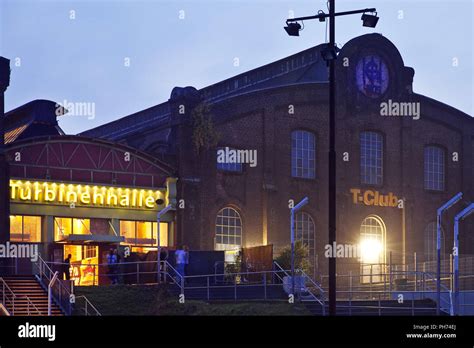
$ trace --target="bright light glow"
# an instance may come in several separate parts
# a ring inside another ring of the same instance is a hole
[[[380,258],[382,254],[383,248],[382,243],[377,240],[372,238],[368,239],[361,240],[360,244],[359,249],[361,261],[363,263],[379,263],[381,262]]]

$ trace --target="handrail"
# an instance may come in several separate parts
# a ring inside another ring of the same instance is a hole
[[[5,301],[5,299],[8,299],[7,295],[5,290],[8,290],[10,292],[12,299],[9,300],[12,306],[12,311],[11,315],[15,315],[15,302],[16,300],[21,298],[26,299],[27,303],[27,315],[30,315],[30,304],[37,311],[39,315],[42,315],[42,313],[31,300],[27,295],[16,295],[11,289],[6,282],[2,277],[0,277],[0,281],[2,284],[2,304],[7,308]]]
[[[43,275],[45,276],[48,281],[48,283],[53,279],[55,272],[52,271],[52,270],[40,255],[38,255],[38,259],[36,263],[40,273],[39,278],[41,282],[41,280]],[[55,282],[55,286],[57,283],[57,285],[59,289],[58,295],[59,293],[59,298],[56,299],[60,305],[61,302],[61,291],[64,291],[66,293],[68,302],[71,295],[71,293],[67,287],[62,284],[62,282]],[[96,315],[100,315],[100,314],[96,309],[94,306],[91,307],[95,309],[97,313]],[[69,311],[65,311],[70,315],[71,313],[71,309]],[[89,299],[86,301],[90,303]],[[49,272],[49,276],[47,273],[45,272]],[[66,308],[62,309],[66,310]],[[70,301],[69,304],[71,303]]]
[[[26,295],[22,297],[26,298],[28,305],[27,309],[28,313],[29,316],[30,314],[30,305],[34,306],[33,307],[40,316],[43,315],[42,313],[31,300],[28,296],[26,296]]]
[[[184,278],[168,261],[164,260],[162,260],[163,264],[166,265],[166,269],[170,269],[174,271],[175,275],[175,276],[179,277],[179,281],[178,283],[174,277],[174,276],[169,275],[167,271],[165,273],[165,277],[167,273],[168,274],[175,284],[180,288],[181,294],[185,293],[184,292],[184,287],[185,281],[184,283]]]
[[[97,316],[101,316],[100,312],[97,309],[87,298],[86,296],[82,295],[76,297],[76,300],[80,298],[83,298],[86,304],[85,308],[85,312],[86,316],[88,315],[87,306],[88,305],[95,311],[95,315]]]
[[[10,301],[12,305],[12,315],[14,315],[15,309],[15,300],[16,296],[14,293],[2,277],[0,277],[0,279],[2,283],[2,302],[4,306],[6,306],[5,301],[5,300],[7,297],[5,291],[6,288],[11,294],[12,296],[12,298]]]

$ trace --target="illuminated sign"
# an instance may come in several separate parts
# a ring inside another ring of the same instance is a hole
[[[382,194],[377,191],[373,190],[367,190],[363,191],[360,189],[353,188],[349,190],[352,194],[352,200],[354,204],[363,204],[369,206],[394,207],[403,208],[403,200],[399,198],[391,192],[387,194]]]
[[[101,207],[127,208],[136,209],[152,209],[156,208],[155,200],[160,199],[165,200],[165,194],[158,190],[153,190],[113,187],[107,186],[95,186],[75,184],[70,184],[46,182],[35,182],[15,180],[10,180],[10,200],[16,202],[23,202],[45,204],[54,204],[74,206]]]

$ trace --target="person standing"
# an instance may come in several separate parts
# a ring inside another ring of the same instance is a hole
[[[183,249],[185,253],[185,262],[184,273],[186,274],[190,274],[188,273],[189,259],[189,248],[186,244],[185,246],[184,244]]]
[[[119,283],[120,275],[119,277],[121,267],[120,265],[121,261],[121,257],[119,254],[117,249],[114,249],[115,261],[116,263],[114,273],[115,284],[119,284]]]
[[[115,271],[117,262],[117,258],[115,254],[114,255],[114,250],[111,248],[108,255],[107,255],[108,275],[109,278],[111,282],[111,284],[116,284]]]
[[[70,280],[70,263],[72,256],[71,254],[68,254],[67,258],[64,260],[63,269],[63,273],[65,277],[66,280]]]
[[[182,245],[182,247],[178,249],[175,251],[175,255],[176,269],[180,276],[182,277],[186,276],[185,275],[186,253],[183,247]]]

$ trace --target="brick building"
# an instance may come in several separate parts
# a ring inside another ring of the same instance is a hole
[[[187,244],[193,249],[226,249],[231,253],[239,247],[272,244],[276,253],[289,243],[290,229],[289,204],[307,196],[310,202],[296,217],[296,236],[309,246],[312,263],[323,265],[327,239],[327,218],[328,80],[326,63],[320,55],[325,45],[320,45],[198,90],[192,87],[174,88],[168,101],[85,132],[80,135],[124,143],[161,159],[176,168],[177,186],[177,242]],[[342,47],[336,64],[337,88],[337,241],[342,244],[359,245],[366,254],[366,263],[386,263],[391,254],[395,263],[408,262],[414,251],[425,261],[434,260],[436,240],[436,209],[458,192],[464,192],[464,201],[444,215],[443,232],[444,253],[449,254],[453,243],[452,222],[455,213],[474,198],[473,172],[474,122],[471,116],[412,90],[414,69],[405,66],[398,50],[388,39],[379,34],[368,34],[353,39]],[[256,166],[248,163],[217,162],[217,150],[256,150]],[[468,231],[473,225],[467,219],[461,229],[460,254],[474,253],[474,243]],[[209,149],[201,148],[198,153],[193,139],[204,132],[211,140]],[[208,116],[215,131],[209,131]]]

